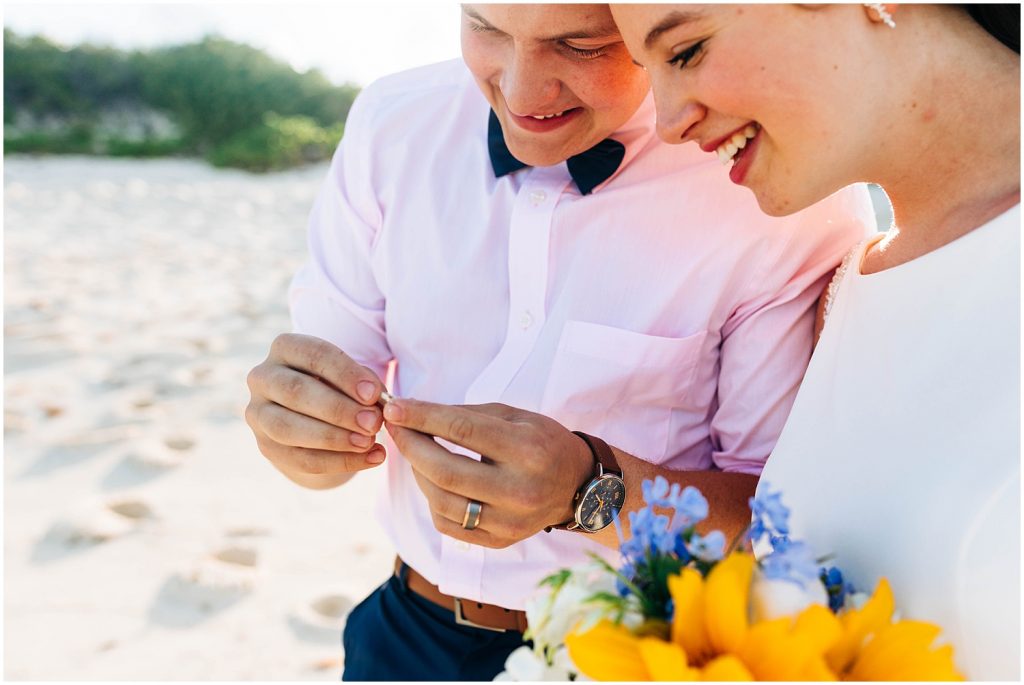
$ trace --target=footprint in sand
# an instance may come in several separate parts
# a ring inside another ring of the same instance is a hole
[[[221,548],[195,564],[190,568],[180,571],[175,577],[185,594],[201,602],[206,601],[214,602],[226,595],[245,594],[253,589],[257,581],[259,556],[256,548],[240,545],[234,545]]]
[[[162,586],[149,611],[150,620],[163,626],[181,628],[194,626],[243,599],[255,588],[259,575],[259,554],[255,548],[239,545],[231,545],[219,549],[169,577]]]
[[[103,479],[102,487],[109,490],[137,487],[178,467],[190,458],[197,441],[188,434],[168,434],[161,438],[147,437],[133,442],[123,453],[123,457]]]
[[[313,661],[309,666],[311,670],[319,672],[328,671],[340,671],[343,667],[343,658],[335,656],[331,656],[329,657],[323,657]]]
[[[322,595],[298,606],[291,612],[288,619],[291,628],[299,638],[308,641],[336,644],[345,622],[345,619],[355,604],[347,595],[338,593]]]
[[[122,396],[114,405],[113,415],[123,421],[131,421],[150,420],[159,413],[161,405],[157,398],[153,388],[146,386],[133,389]]]
[[[226,537],[233,538],[243,538],[266,537],[270,535],[270,529],[258,526],[239,526],[230,528],[225,531]]]
[[[4,407],[4,434],[20,434],[28,432],[32,424],[28,416],[23,411]]]
[[[214,381],[215,369],[210,365],[203,363],[199,363],[176,370],[173,375],[174,380],[182,385],[192,387],[204,387]]]
[[[37,409],[42,416],[46,419],[52,419],[60,417],[66,413],[66,407],[52,402],[44,402],[39,405]]]
[[[174,468],[180,465],[189,457],[197,442],[195,438],[187,434],[182,433],[178,434],[167,434],[163,438],[140,441],[126,456],[126,460],[134,465],[159,470]]]
[[[143,412],[157,405],[155,399],[150,395],[141,395],[130,400],[130,406],[132,410]]]
[[[36,561],[45,561],[61,557],[78,550],[94,546],[134,532],[158,519],[151,507],[141,499],[119,498],[100,503],[91,503],[84,505],[65,518],[55,523],[37,545],[33,556]]]

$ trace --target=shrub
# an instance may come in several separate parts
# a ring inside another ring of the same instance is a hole
[[[183,139],[157,139],[129,140],[113,138],[104,142],[104,153],[111,156],[120,157],[148,158],[170,156],[183,153],[187,150],[187,142]]]
[[[92,128],[86,124],[76,124],[61,132],[32,132],[14,137],[4,137],[4,153],[41,153],[64,154],[90,154],[95,152],[94,134]]]
[[[206,155],[209,162],[218,167],[236,167],[254,171],[264,171],[286,168],[329,158],[341,137],[341,125],[327,129],[322,128],[312,118],[301,116],[284,117],[272,112],[266,114],[261,123],[238,133],[214,148]]]
[[[317,69],[298,74],[291,66],[249,46],[212,36],[191,44],[133,52],[88,45],[65,48],[38,36],[22,37],[6,28],[4,32],[4,108],[6,152],[85,153],[142,156],[185,153],[203,155],[219,166],[235,166],[255,170],[267,170],[328,158],[340,138],[342,126],[359,88],[351,85],[335,86]],[[155,111],[167,117],[178,130],[159,140],[147,133],[141,140],[105,130],[102,121],[110,110]],[[61,131],[20,122],[49,119],[65,122]]]

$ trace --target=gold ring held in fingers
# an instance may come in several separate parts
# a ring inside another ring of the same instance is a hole
[[[462,524],[462,527],[467,530],[474,530],[478,525],[481,517],[482,509],[482,503],[473,500],[469,500]]]

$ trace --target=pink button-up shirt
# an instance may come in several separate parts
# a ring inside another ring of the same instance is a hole
[[[504,403],[549,416],[571,429],[592,433],[638,457],[679,470],[715,469],[758,474],[780,433],[811,353],[814,306],[824,284],[844,253],[873,229],[874,220],[866,187],[851,187],[796,215],[779,219],[762,215],[750,191],[733,185],[718,160],[693,145],[668,146],[656,139],[651,98],[613,137],[626,145],[625,159],[616,174],[586,197],[579,194],[564,164],[526,169],[495,179],[485,145],[489,107],[461,60],[392,75],[364,89],[349,115],[344,136],[309,220],[309,261],[294,279],[289,297],[295,330],[327,339],[382,375],[395,362],[394,393],[442,403]],[[399,555],[447,594],[519,609],[541,578],[560,567],[587,560],[587,551],[616,555],[579,533],[553,531],[497,551],[463,543],[437,533],[411,470],[394,445],[389,443],[385,485],[378,513]]]

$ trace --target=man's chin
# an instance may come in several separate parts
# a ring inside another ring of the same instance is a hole
[[[520,151],[510,147],[510,151],[516,159],[531,167],[541,167],[552,166],[565,161],[575,153],[565,154],[560,152],[529,150],[524,150]]]
[[[532,141],[525,143],[520,140],[511,140],[505,139],[511,153],[514,157],[525,164],[534,167],[552,166],[565,161],[569,158],[586,150],[591,146],[579,141],[564,141],[550,140],[543,143],[539,141]]]

